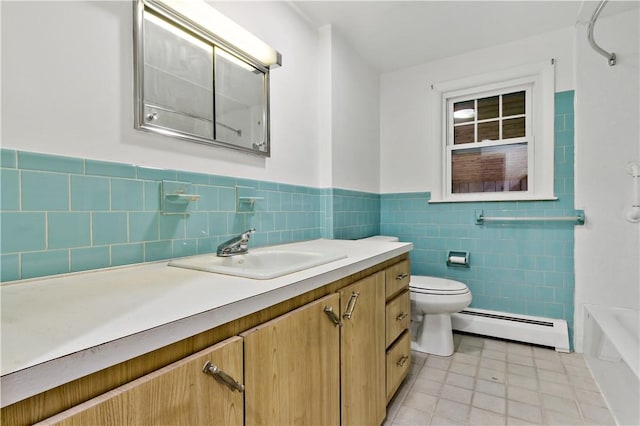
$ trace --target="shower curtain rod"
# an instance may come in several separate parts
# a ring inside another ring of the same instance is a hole
[[[596,21],[601,11],[604,7],[608,0],[602,0],[594,12],[588,25],[588,39],[589,43],[594,50],[608,59],[609,66],[614,66],[616,63],[616,56],[614,52],[610,53],[603,49],[594,41],[593,36],[593,32]]]

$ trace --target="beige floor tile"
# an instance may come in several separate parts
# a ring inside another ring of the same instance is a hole
[[[565,367],[559,359],[554,360],[544,359],[538,359],[534,358],[536,368],[557,372],[565,373]]]
[[[475,391],[484,393],[504,398],[506,395],[506,386],[502,383],[495,382],[482,379],[477,379],[476,384]]]
[[[464,345],[473,346],[481,348],[483,347],[486,340],[484,337],[478,336],[465,335],[461,335],[460,345]]]
[[[510,417],[508,415],[507,419],[507,423],[506,421],[507,426],[537,426],[541,424],[539,423],[532,423],[521,419]]]
[[[581,411],[586,424],[609,425],[615,425],[616,423],[612,416],[607,408],[603,407],[595,406],[584,404],[580,404]]]
[[[506,412],[506,402],[505,398],[495,396],[479,392],[474,392],[472,402],[472,406],[498,413],[504,415]]]
[[[435,396],[420,392],[410,392],[405,398],[402,404],[403,407],[407,407],[411,408],[431,414],[434,411],[438,398]]]
[[[416,378],[430,380],[440,382],[444,382],[447,373],[447,371],[426,366],[420,370]]]
[[[506,352],[497,350],[487,349],[487,347],[484,347],[481,356],[484,358],[494,359],[496,360],[505,361],[506,359]]]
[[[541,396],[542,401],[542,405],[546,411],[551,410],[567,415],[571,417],[580,418],[580,414],[578,409],[577,404],[573,399],[564,398],[553,395],[542,393]]]
[[[550,426],[564,426],[583,425],[583,422],[580,418],[569,416],[565,414],[553,411],[543,410],[544,424]]]
[[[561,384],[570,384],[569,377],[565,374],[546,370],[536,369],[538,379]]]
[[[579,404],[584,404],[602,407],[607,407],[606,403],[601,393],[599,392],[587,391],[589,390],[576,389],[575,392],[576,398]]]
[[[464,347],[461,345],[457,352],[453,356],[453,363],[459,362],[473,365],[477,365],[480,360],[481,348],[473,347],[472,346]]]
[[[476,407],[472,407],[470,411],[469,420],[469,425],[485,425],[489,426],[500,425],[506,425],[506,417],[503,415],[489,411],[484,410]]]
[[[501,383],[505,383],[506,379],[506,373],[503,371],[501,371],[480,367],[477,375],[478,379],[482,379],[493,382]]]
[[[529,377],[536,377],[537,372],[534,366],[527,366],[519,364],[507,363],[507,371],[510,373],[516,374]]]
[[[429,424],[430,414],[424,412],[410,407],[402,406],[398,411],[392,422],[393,425],[404,426],[420,426]]]
[[[466,404],[470,404],[473,392],[472,390],[467,389],[445,384],[442,388],[440,395],[440,397],[446,399]]]
[[[539,395],[537,391],[510,385],[507,388],[507,399],[525,403],[536,406],[541,406],[541,401]]]
[[[444,370],[448,369],[452,360],[452,357],[443,357],[431,355],[427,359],[425,365],[429,367],[436,368]]]
[[[507,384],[522,387],[533,390],[538,390],[538,383],[537,378],[533,377],[524,376],[516,374],[507,374]]]
[[[509,353],[508,351],[507,356],[507,362],[517,364],[534,367],[534,360],[532,356],[530,355],[523,355],[519,353]]]
[[[451,364],[449,368],[449,372],[452,372],[464,375],[471,376],[476,376],[477,366],[473,364],[469,364],[454,360]]]
[[[435,396],[439,396],[443,385],[442,383],[430,380],[419,378],[417,378],[414,382],[410,392],[420,392],[428,394]]]
[[[533,352],[534,358],[541,359],[546,359],[553,360],[555,359],[560,360],[560,354],[553,349],[537,347],[533,347]]]
[[[456,386],[468,389],[473,389],[475,381],[473,377],[459,374],[452,372],[448,372],[446,379],[446,384],[453,385],[451,386]]]
[[[480,366],[486,368],[501,371],[505,371],[507,367],[507,363],[505,361],[482,357],[480,361]]]
[[[507,352],[511,354],[518,354],[527,356],[532,357],[533,353],[532,346],[527,344],[512,342],[508,342],[507,347]]]
[[[558,353],[553,350],[529,345],[465,335],[454,334],[455,354],[449,357],[412,353],[412,376],[405,381],[388,407],[387,416],[383,426],[458,425],[597,425],[614,425],[615,423],[581,354],[570,354]]]
[[[491,339],[486,339],[483,346],[483,349],[504,352],[508,351],[507,350],[507,342],[501,340]]]
[[[443,417],[458,422],[458,424],[464,423],[466,421],[470,408],[468,404],[464,404],[444,399],[440,399],[437,404],[434,416]]]
[[[541,424],[543,420],[542,415],[542,409],[538,406],[532,405],[517,401],[511,400],[507,400],[507,412],[508,416],[531,422],[537,424]]]
[[[572,386],[558,383],[551,382],[544,380],[539,380],[539,385],[538,390],[542,393],[553,395],[565,398],[575,399],[575,394]]]

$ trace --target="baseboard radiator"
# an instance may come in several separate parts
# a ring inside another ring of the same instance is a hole
[[[570,352],[567,322],[564,320],[530,316],[494,311],[471,308],[467,308],[461,312],[452,315],[452,328],[459,331],[517,341],[552,347],[559,352]]]

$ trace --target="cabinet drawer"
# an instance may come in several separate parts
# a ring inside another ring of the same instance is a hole
[[[386,269],[386,299],[388,299],[399,292],[403,289],[408,287],[410,282],[410,264],[408,260],[404,260]]]
[[[400,294],[386,304],[386,338],[385,347],[387,347],[405,330],[409,328],[410,318],[410,294],[408,290],[406,290]]]
[[[404,333],[386,353],[386,380],[387,402],[391,399],[407,374],[411,364],[410,337],[409,331],[407,329]]]

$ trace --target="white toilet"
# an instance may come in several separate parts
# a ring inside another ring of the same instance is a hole
[[[451,320],[451,314],[461,311],[471,303],[472,295],[470,291],[464,283],[452,280],[434,277],[411,275],[410,292],[412,317],[411,322],[412,350],[443,356],[451,356],[454,350]]]

